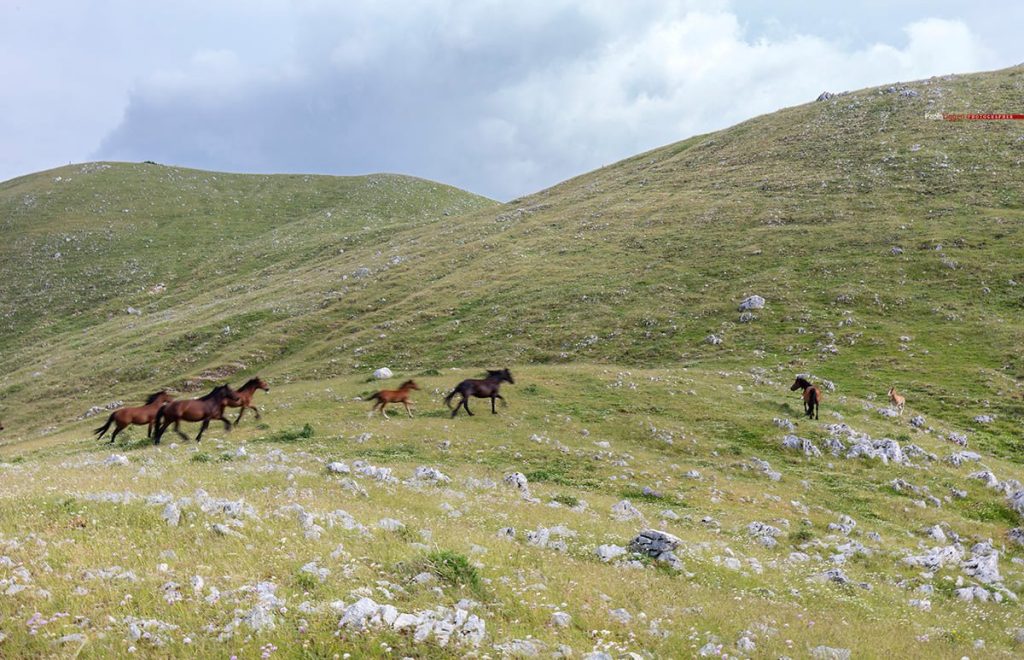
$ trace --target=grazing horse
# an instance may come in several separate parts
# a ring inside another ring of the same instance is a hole
[[[367,400],[377,400],[368,416],[379,410],[384,418],[388,418],[385,411],[385,406],[389,403],[402,403],[410,418],[413,417],[410,407],[409,396],[410,390],[420,390],[420,387],[412,380],[406,380],[397,390],[383,390],[376,392],[368,397]]]
[[[891,403],[898,411],[901,415],[903,414],[906,401],[905,397],[897,393],[892,386],[888,392],[889,399]]]
[[[813,385],[804,378],[798,376],[790,389],[792,391],[799,389],[803,390],[803,398],[805,409],[805,413],[808,418],[818,419],[818,407],[821,400],[821,393],[818,387]]]
[[[118,409],[111,413],[104,425],[94,430],[100,440],[113,423],[117,425],[108,442],[113,443],[120,432],[129,425],[147,425],[147,438],[152,437],[155,426],[155,421],[159,411],[166,403],[174,400],[166,391],[161,390],[149,396],[144,405],[139,407],[125,407]]]
[[[252,400],[256,391],[261,389],[269,394],[269,385],[261,378],[255,376],[235,391],[240,402],[236,405],[228,402],[227,407],[237,407],[241,408],[240,412],[233,425],[237,427],[244,412],[247,408],[253,410],[258,421],[261,417],[259,411],[256,407],[252,405]]]
[[[446,405],[451,409],[450,402],[457,393],[462,397],[460,401],[455,407],[450,416],[454,418],[457,414],[460,406],[464,408],[468,415],[473,415],[468,406],[468,400],[470,396],[481,398],[490,398],[492,405],[492,414],[496,414],[495,403],[496,398],[502,400],[503,405],[507,405],[506,400],[499,393],[499,389],[502,382],[514,383],[512,376],[507,368],[502,370],[487,370],[487,377],[483,379],[467,379],[459,383],[452,392],[444,400]]]
[[[227,405],[239,406],[239,396],[226,384],[215,388],[208,394],[198,399],[180,400],[174,401],[167,404],[159,410],[155,423],[157,428],[154,444],[159,444],[162,436],[170,424],[174,423],[174,431],[185,440],[190,439],[179,429],[180,421],[203,422],[196,439],[197,444],[212,419],[220,419],[224,424],[227,431],[231,430],[231,423],[222,416]]]

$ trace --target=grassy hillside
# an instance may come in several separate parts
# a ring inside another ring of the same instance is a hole
[[[473,209],[496,207],[496,203],[447,186],[403,176],[334,177],[229,175],[142,164],[93,163],[17,179],[0,185],[1,232],[0,266],[5,287],[0,306],[3,328],[0,350],[2,414],[12,429],[39,427],[51,414],[76,416],[93,404],[144,393],[155,386],[199,387],[203,376],[217,377],[274,364],[323,336],[325,328],[355,315],[347,301],[353,290],[364,293],[372,280],[409,259],[423,258],[425,248],[393,237],[433,226]],[[360,307],[368,299],[357,293]]]
[[[567,653],[832,657],[819,646],[852,649],[854,657],[993,657],[1020,654],[1024,551],[1010,531],[1021,526],[1024,449],[1024,124],[932,121],[929,112],[1008,112],[1024,95],[1024,67],[860,90],[756,118],[726,130],[666,146],[503,205],[440,184],[387,174],[355,178],[229,175],[146,164],[80,164],[0,184],[0,500],[0,655],[220,654],[316,657],[344,650],[358,656]],[[89,436],[106,414],[87,410],[170,386],[183,397],[257,373],[271,381],[271,393],[256,395],[265,415],[227,435],[214,425],[202,445],[147,442],[137,430],[104,447]],[[427,647],[351,609],[364,596],[407,613],[481,618],[487,635],[447,646],[428,634]],[[495,418],[477,401],[478,417],[450,420],[440,400],[453,384],[487,366],[510,366],[518,382],[502,390],[512,403]],[[417,418],[366,419],[371,370],[382,365],[421,382]],[[678,536],[677,564],[628,553],[603,561],[600,546],[624,548],[645,527]],[[828,385],[820,421],[800,421],[799,397],[787,388],[798,371]],[[908,397],[907,413],[891,418],[883,397],[892,384]],[[752,294],[767,305],[744,316],[736,306]],[[514,472],[527,477],[528,495],[502,481]]]
[[[658,149],[501,207],[433,183],[400,178],[258,177],[195,172],[151,165],[91,164],[15,180],[0,186],[3,345],[0,360],[4,413],[22,427],[39,429],[40,411],[66,421],[92,405],[211,374],[255,370],[298,379],[350,373],[381,365],[412,369],[508,363],[601,362],[636,365],[784,363],[875,392],[895,383],[935,411],[959,407],[968,420],[985,400],[1006,418],[1022,412],[1019,383],[1024,371],[1022,232],[1022,127],[1015,122],[943,122],[925,118],[928,112],[983,111],[1014,106],[1024,88],[1022,68],[858,91],[756,118],[733,128]],[[751,293],[769,301],[753,322],[742,323],[735,305]],[[720,346],[704,343],[710,333],[723,337]],[[19,407],[29,401],[33,412],[19,419]]]

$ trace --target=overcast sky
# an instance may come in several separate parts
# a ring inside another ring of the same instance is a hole
[[[1020,63],[1024,3],[947,1],[769,2],[738,1],[456,0],[389,1],[385,0],[0,0],[0,181],[67,163],[101,159],[156,162],[223,171],[352,174],[386,171],[431,178],[505,201],[634,154],[784,107],[813,100],[822,90],[838,91],[941,74],[996,69]],[[1009,112],[1023,108],[970,109]]]

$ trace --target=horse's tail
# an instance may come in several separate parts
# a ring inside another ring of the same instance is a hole
[[[444,400],[445,404],[450,410],[451,408],[450,401],[451,401],[458,391],[458,388],[455,388]]]
[[[102,426],[95,429],[94,433],[98,434],[97,439],[101,438],[106,432],[113,423],[114,421],[115,413],[111,413],[106,423]]]
[[[378,391],[379,392],[375,392],[366,398],[366,401],[381,400],[380,392]]]

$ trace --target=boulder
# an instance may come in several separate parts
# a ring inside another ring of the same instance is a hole
[[[752,295],[742,301],[738,307],[738,311],[745,312],[743,311],[763,309],[766,302],[764,298],[758,295]]]
[[[659,530],[649,529],[645,529],[632,539],[629,545],[629,550],[655,558],[658,558],[662,553],[674,551],[682,542],[679,538],[669,533]]]

